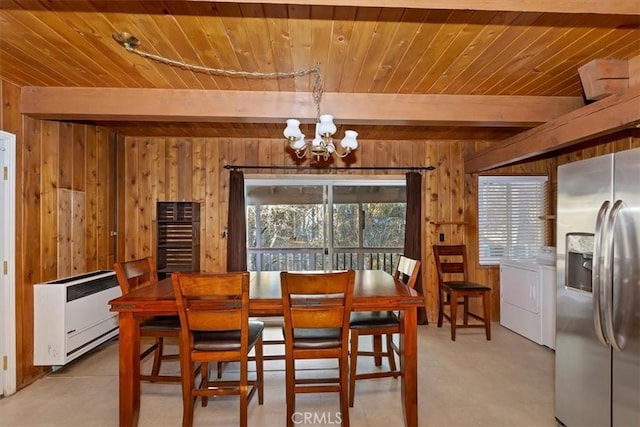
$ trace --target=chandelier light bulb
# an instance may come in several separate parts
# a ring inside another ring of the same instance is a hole
[[[288,119],[286,128],[285,128],[283,133],[286,138],[291,141],[300,139],[303,135],[300,129],[300,121],[296,119]]]
[[[336,126],[333,122],[333,116],[328,114],[319,116],[318,132],[321,136],[326,137],[333,135],[337,130]]]
[[[293,150],[298,151],[304,150],[306,146],[305,137],[304,133],[300,135],[302,136],[298,139],[293,139],[290,144],[290,146]]]
[[[345,132],[345,136],[341,141],[341,147],[347,150],[352,151],[356,149],[357,149],[358,145],[357,139],[358,134],[356,131],[352,130],[346,130]]]

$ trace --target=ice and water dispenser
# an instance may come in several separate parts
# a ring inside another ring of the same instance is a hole
[[[594,237],[594,233],[568,233],[566,236],[566,280],[565,282],[567,287],[592,292],[592,269],[593,259]]]

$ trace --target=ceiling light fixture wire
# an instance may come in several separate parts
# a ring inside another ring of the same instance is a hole
[[[136,54],[142,57],[173,66],[192,71],[215,75],[238,78],[276,79],[302,77],[312,75],[312,93],[313,101],[316,107],[316,118],[319,122],[320,114],[320,106],[323,93],[323,81],[320,70],[318,65],[303,69],[286,72],[253,72],[223,69],[188,63],[148,52],[139,48],[140,42],[136,37],[128,33],[125,32],[121,33],[113,33],[112,38],[121,45],[128,51]]]

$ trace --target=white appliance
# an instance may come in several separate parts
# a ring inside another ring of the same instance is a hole
[[[122,295],[114,270],[101,270],[79,275],[34,285],[34,365],[45,365],[58,366],[66,364],[118,334],[118,320],[117,313],[110,312],[109,301]]]
[[[556,309],[555,272],[556,253],[554,247],[541,247],[536,258],[526,259],[503,259],[500,264],[500,324],[539,344],[555,349],[555,325]]]
[[[566,426],[623,427],[640,425],[640,191],[638,185],[640,178],[640,149],[633,149],[562,165],[558,168],[557,265],[557,308],[555,416],[559,423]]]

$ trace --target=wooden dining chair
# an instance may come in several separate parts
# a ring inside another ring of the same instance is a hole
[[[194,400],[200,396],[204,407],[209,396],[226,395],[240,395],[240,426],[247,427],[247,407],[257,390],[259,404],[263,404],[263,338],[264,322],[249,319],[249,272],[235,272],[233,273],[172,273],[172,280],[182,329],[180,337],[181,370],[192,374],[183,376],[182,383],[183,405],[183,427],[192,426],[193,418]],[[210,380],[208,364],[212,362],[237,362],[241,365],[239,379]],[[249,352],[255,349],[255,379],[249,379]],[[196,384],[195,364],[202,364],[200,384]]]
[[[343,272],[327,273],[297,273],[281,272],[281,280],[284,321],[286,379],[286,400],[287,426],[294,426],[295,402],[296,393],[339,392],[342,426],[349,426],[348,385],[348,353],[349,315],[352,305],[355,274],[353,270]],[[338,359],[338,377],[325,377],[303,378],[297,376],[296,361],[306,359]]]
[[[139,328],[141,337],[153,337],[155,340],[153,344],[142,352],[140,356],[141,361],[152,353],[154,354],[152,369],[150,375],[140,375],[140,381],[163,382],[180,382],[182,378],[178,375],[160,375],[161,363],[166,360],[179,360],[179,353],[165,354],[164,350],[165,338],[172,337],[177,340],[180,329],[180,323],[177,315],[171,316],[153,316],[142,319]],[[114,268],[123,296],[142,286],[149,286],[158,282],[157,268],[153,257],[148,257],[128,261],[115,263]]]
[[[491,340],[490,287],[468,281],[466,250],[466,245],[433,245],[433,251],[437,270],[439,291],[438,296],[439,305],[438,312],[438,327],[442,327],[444,317],[451,322],[451,340],[455,341],[457,328],[485,328],[486,340]],[[480,316],[469,311],[469,297],[478,297],[482,298],[483,315]],[[463,323],[459,324],[457,318],[457,308],[460,303],[463,307]],[[469,317],[482,321],[482,323],[469,323]],[[449,306],[449,314],[445,313],[445,306]]]
[[[400,321],[398,315],[390,310],[382,312],[352,312],[350,318],[351,343],[350,348],[350,370],[349,405],[353,408],[354,402],[356,380],[390,377],[396,378],[402,374],[396,367],[394,352],[399,355],[399,348],[393,341],[393,334],[400,334]],[[421,262],[401,255],[393,278],[414,289],[420,268]],[[386,357],[390,368],[385,371],[357,373],[357,362],[359,356],[374,357],[376,361]],[[374,342],[374,347],[371,351],[359,350],[359,336],[373,336]],[[380,339],[383,334],[386,338],[386,349],[382,351]]]

